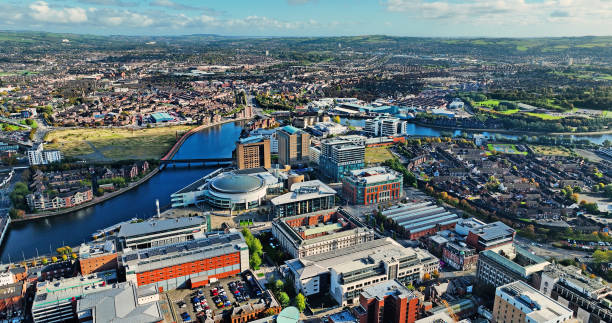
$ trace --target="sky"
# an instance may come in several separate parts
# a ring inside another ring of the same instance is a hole
[[[440,37],[533,37],[558,36],[612,35],[612,0],[213,0],[0,0],[0,30],[26,30],[108,35],[167,35],[212,34],[239,36],[344,36],[382,34],[396,36]]]

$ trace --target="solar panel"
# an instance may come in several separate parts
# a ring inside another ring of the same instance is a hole
[[[129,254],[124,257],[125,261],[130,261],[138,259],[138,254],[134,253],[135,254]]]

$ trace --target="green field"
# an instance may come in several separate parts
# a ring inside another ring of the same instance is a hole
[[[138,130],[119,128],[94,128],[61,130],[53,131],[46,135],[45,141],[50,142],[44,146],[48,149],[60,149],[65,156],[80,158],[93,161],[123,160],[132,159],[159,159],[169,150],[176,141],[176,135],[180,135],[189,130],[191,126],[173,126]]]
[[[365,153],[365,160],[366,164],[378,164],[393,158],[393,156],[389,150],[388,147],[367,147]]]
[[[558,120],[564,118],[561,116],[553,116],[548,114],[542,113],[525,112],[527,113],[524,113],[530,116],[537,117],[543,120]]]
[[[572,149],[560,146],[551,146],[533,145],[528,146],[530,147],[535,154],[543,155],[558,156],[577,156],[577,155]]]
[[[513,144],[488,144],[487,146],[490,151],[495,153],[495,152],[499,153],[512,154],[527,155],[527,152],[522,152],[517,150],[515,145]]]

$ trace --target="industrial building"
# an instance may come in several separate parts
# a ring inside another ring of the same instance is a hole
[[[384,116],[380,116],[375,118],[366,120],[363,130],[367,133],[375,137],[397,136],[402,135],[407,133],[407,122],[393,117]]]
[[[272,234],[278,241],[283,250],[295,258],[305,257],[335,250],[360,244],[374,239],[374,231],[364,225],[343,209],[330,209],[311,213],[287,217],[278,218],[272,222]]]
[[[236,160],[237,169],[249,169],[262,167],[267,168],[271,168],[271,156],[270,139],[264,139],[263,136],[253,136],[245,138],[241,138],[236,144],[235,156]]]
[[[358,318],[360,322],[383,323],[389,322],[400,323],[414,323],[418,317],[420,310],[420,305],[422,296],[418,292],[412,291],[396,280],[388,280],[370,286],[364,289],[360,296],[359,303],[363,310],[356,312],[361,314]]]
[[[290,192],[271,199],[272,209],[272,215],[275,217],[282,217],[291,216],[321,211],[321,210],[332,209],[335,205],[335,199],[336,191],[325,184],[318,180],[313,180],[292,184],[290,187]]]
[[[492,285],[496,287],[516,281],[520,280],[525,281],[532,281],[534,273],[539,273],[550,263],[544,259],[516,245],[512,245],[512,249],[506,249],[499,251],[505,254],[502,255],[492,250],[487,250],[480,252],[477,265],[476,277],[480,283]]]
[[[199,283],[207,284],[212,280],[233,276],[249,269],[249,253],[248,248],[241,234],[237,232],[222,233],[218,232],[208,234],[202,238],[179,243],[139,250],[124,252],[120,259],[120,265],[124,268],[126,275],[126,280],[132,282],[138,286],[153,285],[160,291],[177,289],[190,286],[190,279],[197,279]]]
[[[562,266],[558,264],[553,264],[548,266],[541,274],[539,289],[543,294],[565,305],[573,310],[573,316],[582,322],[591,322],[595,323],[612,322],[612,288],[597,278],[592,278],[583,274],[580,268],[573,266]]]
[[[310,136],[309,134],[292,126],[285,126],[277,131],[279,164],[282,165],[303,165],[308,164],[309,158]]]
[[[322,291],[328,291],[338,304],[344,306],[357,303],[360,293],[369,286],[383,281],[397,279],[404,284],[421,282],[425,274],[432,275],[439,267],[439,260],[428,252],[417,248],[405,248],[391,238],[384,238],[363,243],[329,252],[287,261],[289,272],[295,283],[295,288],[306,296],[318,294]]]
[[[496,288],[493,312],[493,317],[495,322],[518,322],[541,323],[561,323],[571,321],[573,312],[572,310],[547,296],[522,281],[516,281]]]
[[[321,141],[321,154],[319,160],[319,169],[324,176],[334,181],[340,181],[346,172],[363,168],[365,164],[365,138],[358,140],[349,136],[329,139]]]
[[[346,200],[353,204],[364,205],[378,204],[378,203],[400,199],[402,195],[403,180],[403,176],[399,173],[387,167],[371,167],[368,168],[349,171],[349,175],[343,177],[342,181],[343,185],[343,194]]]
[[[442,207],[436,205],[431,202],[416,203],[398,204],[387,209],[382,212],[383,216],[392,220],[403,229],[403,236],[410,239],[417,239],[424,236],[431,235],[443,230],[453,229],[459,218],[456,214],[451,213]]]
[[[180,217],[182,218],[162,219],[152,219],[148,221],[122,224],[120,229],[116,236],[116,245],[119,250],[125,250],[126,248],[135,249],[143,249],[196,239],[203,237],[207,228],[206,219],[202,217]]]

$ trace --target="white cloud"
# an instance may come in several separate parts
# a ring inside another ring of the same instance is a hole
[[[55,9],[50,7],[47,2],[42,1],[38,1],[29,5],[30,12],[29,13],[33,19],[39,22],[44,22],[65,24],[70,23],[82,23],[88,20],[87,14],[85,9],[77,7],[66,7]]]

